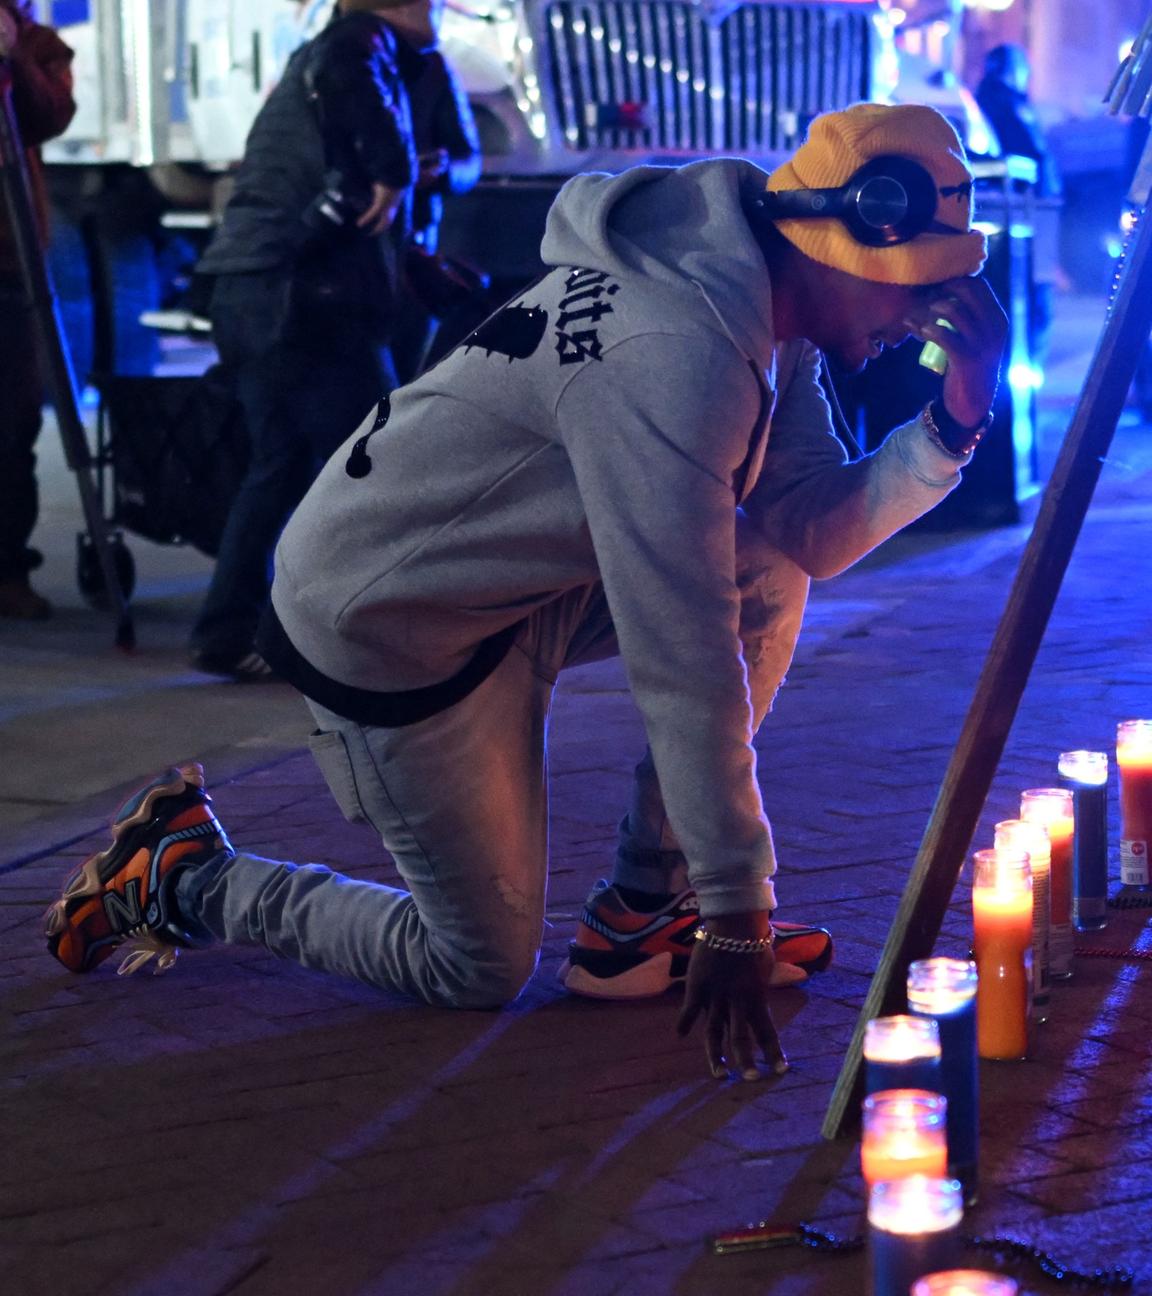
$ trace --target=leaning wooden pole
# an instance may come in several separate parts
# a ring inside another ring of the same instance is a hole
[[[906,970],[912,961],[931,956],[1095,488],[1142,351],[1152,330],[1152,222],[1145,206],[1128,245],[1098,345],[985,662],[959,738],[943,780],[917,856],[857,1024],[822,1126],[823,1137],[834,1138],[855,1125],[859,1108],[863,1038],[868,1020],[904,1008]],[[1112,110],[1148,115],[1152,91],[1145,82],[1152,76],[1152,19],[1132,56],[1127,77],[1119,77]],[[1134,85],[1142,99],[1138,106],[1129,101]],[[1141,172],[1147,172],[1150,154],[1146,153]]]

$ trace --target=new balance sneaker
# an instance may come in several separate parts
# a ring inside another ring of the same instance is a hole
[[[700,920],[698,899],[693,889],[687,889],[654,911],[638,911],[629,906],[616,887],[603,880],[597,883],[584,908],[575,937],[569,944],[569,954],[557,975],[568,990],[581,995],[610,999],[632,999],[659,995],[686,976],[690,954]],[[795,985],[807,980],[810,972],[824,970],[832,960],[832,938],[825,929],[799,924],[773,923],[775,959],[772,982],[774,986]]]
[[[132,973],[154,956],[160,972],[173,965],[179,948],[195,944],[185,931],[174,904],[175,883],[182,870],[213,860],[223,852],[235,853],[211,809],[209,796],[204,792],[204,771],[198,763],[171,768],[138,791],[119,808],[112,822],[112,846],[91,856],[69,878],[60,897],[44,915],[49,952],[72,972],[90,972],[126,941],[133,945],[120,967],[120,974]]]

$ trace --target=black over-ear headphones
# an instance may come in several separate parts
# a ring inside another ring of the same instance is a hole
[[[858,243],[875,248],[905,243],[925,232],[959,234],[966,232],[935,220],[939,195],[936,181],[921,164],[901,156],[882,156],[873,159],[857,170],[844,185],[837,188],[768,191],[757,199],[756,206],[771,219],[839,218]]]

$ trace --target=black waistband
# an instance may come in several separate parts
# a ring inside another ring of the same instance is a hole
[[[516,623],[482,641],[470,661],[455,676],[434,685],[396,692],[383,692],[346,685],[327,676],[304,658],[289,639],[273,608],[269,605],[264,614],[256,638],[256,648],[278,674],[308,698],[340,716],[357,723],[389,728],[405,727],[431,717],[463,700],[495,670],[510,649],[521,623]]]

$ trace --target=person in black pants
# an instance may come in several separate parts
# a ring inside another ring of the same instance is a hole
[[[436,254],[445,196],[465,193],[475,186],[481,171],[481,147],[470,104],[450,64],[438,49],[425,52],[418,73],[408,84],[419,169],[413,199],[413,245],[426,254]],[[409,285],[405,286],[391,346],[399,382],[411,382],[424,368],[440,322]]]
[[[0,382],[0,618],[39,620],[51,615],[51,605],[30,585],[29,572],[40,563],[40,555],[28,544],[39,514],[34,447],[41,427],[42,379],[35,341],[36,333],[26,289],[22,281],[5,205],[0,201]],[[47,207],[38,145],[64,132],[75,113],[71,71],[72,51],[51,28],[34,23],[26,0],[0,0],[0,54],[11,74],[13,105],[26,156],[41,241],[47,237]]]
[[[191,635],[192,664],[205,671],[248,682],[271,675],[252,642],[269,595],[273,552],[280,532],[322,465],[396,381],[387,347],[394,319],[400,265],[411,227],[411,190],[418,173],[405,80],[418,69],[422,51],[435,44],[440,0],[388,5],[387,0],[344,0],[329,27],[295,54],[254,123],[221,227],[198,267],[198,275],[212,277],[210,315],[221,360],[233,370],[251,445],[251,461],[229,514],[208,593]]]

